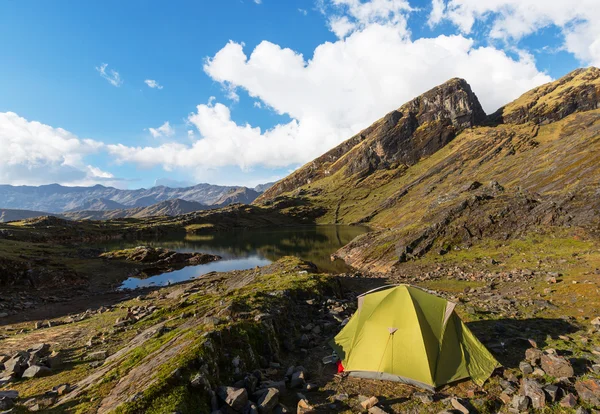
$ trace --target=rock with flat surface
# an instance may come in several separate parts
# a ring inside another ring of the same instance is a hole
[[[541,358],[541,366],[545,373],[556,378],[569,377],[574,376],[574,371],[569,361],[565,358],[561,356],[553,354],[544,354]]]
[[[51,369],[45,366],[36,365],[32,365],[26,369],[22,375],[23,378],[35,378],[40,377],[47,376],[51,374]]]
[[[571,393],[569,393],[562,398],[560,402],[560,406],[567,408],[574,408],[577,404],[577,397],[576,397]]]
[[[600,408],[600,379],[588,379],[586,380],[581,380],[576,382],[575,387],[576,390],[580,399],[585,402],[595,407]]]

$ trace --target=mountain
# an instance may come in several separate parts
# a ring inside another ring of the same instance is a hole
[[[63,213],[59,216],[72,220],[106,220],[118,218],[138,218],[158,216],[175,216],[190,213],[196,211],[209,209],[209,207],[200,203],[177,199],[164,201],[150,206],[126,209],[108,210],[109,211],[90,210],[72,211]]]
[[[257,199],[254,203],[272,206],[284,212],[300,212],[313,215],[318,223],[366,223],[375,230],[357,239],[336,254],[357,268],[385,271],[393,270],[395,265],[432,251],[443,254],[451,249],[464,249],[486,240],[504,240],[521,237],[532,232],[549,232],[576,227],[586,234],[598,234],[600,203],[598,184],[600,168],[600,70],[595,68],[577,70],[558,80],[533,89],[486,118],[474,94],[464,80],[453,79],[425,93],[392,112],[366,129],[277,183]]]
[[[101,211],[139,207],[147,207],[166,200],[179,199],[209,205],[221,206],[237,202],[250,203],[260,194],[256,191],[245,187],[235,186],[222,186],[206,184],[199,184],[191,187],[179,188],[171,188],[163,186],[158,186],[148,189],[124,190],[98,185],[91,187],[67,187],[55,184],[36,187],[30,186],[22,186],[0,185],[0,208],[45,211],[51,213],[60,213],[68,211],[95,210]]]
[[[99,211],[107,211],[112,210],[123,209],[127,207],[122,204],[108,199],[100,198],[95,199],[91,199],[84,202],[79,205],[77,209],[71,210],[70,211],[84,210]]]
[[[254,186],[254,190],[260,193],[263,193],[275,184],[275,182],[267,182],[269,183],[261,184],[260,184],[255,187]]]

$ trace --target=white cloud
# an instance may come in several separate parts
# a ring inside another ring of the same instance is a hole
[[[167,121],[160,126],[161,127],[155,128],[148,128],[148,129],[150,133],[154,138],[167,137],[172,137],[175,133],[174,129],[169,125],[171,124]]]
[[[306,9],[298,8],[298,10],[297,8],[298,12],[305,16],[309,13],[307,11]]]
[[[254,0],[254,3],[259,4],[259,5],[262,4],[262,0]]]
[[[238,124],[232,120],[230,109],[212,98],[188,118],[199,132],[199,138],[189,145],[172,142],[153,147],[129,147],[122,145],[109,145],[109,151],[121,162],[131,162],[147,167],[162,165],[167,171],[181,168],[192,171],[236,165],[246,170],[258,165],[276,168],[304,163],[318,156],[359,131],[391,110],[432,87],[456,76],[467,78],[487,111],[491,112],[533,87],[551,80],[549,76],[539,72],[532,57],[523,52],[517,60],[492,47],[476,47],[471,39],[459,35],[413,40],[406,36],[405,27],[394,17],[395,23],[370,23],[335,42],[327,42],[318,46],[309,60],[299,53],[266,41],[262,42],[247,56],[241,43],[230,42],[205,63],[205,72],[227,90],[242,89],[263,105],[280,114],[289,116],[292,120],[267,130],[247,124]],[[356,11],[355,15],[367,22],[378,14]]]
[[[586,64],[600,65],[600,27],[597,23],[600,19],[600,8],[597,0],[558,1],[538,0],[450,0],[443,4],[443,0],[434,0],[434,6],[430,18],[430,23],[435,24],[445,18],[457,25],[463,33],[470,33],[474,24],[477,20],[484,21],[490,27],[489,34],[492,38],[510,40],[517,40],[546,27],[553,26],[559,27],[564,37],[564,48],[574,54],[578,59]]]
[[[118,72],[112,69],[107,70],[109,64],[103,63],[98,67],[96,69],[102,77],[108,81],[112,85],[116,87],[120,87],[123,82]]]
[[[156,80],[148,79],[147,78],[144,82],[147,86],[154,89],[155,88],[161,90],[159,89],[163,89],[163,86],[159,84]]]
[[[70,185],[82,185],[95,184],[100,182],[113,184],[118,181],[113,175],[96,167],[86,164],[85,157],[101,150],[104,145],[100,142],[89,139],[81,139],[68,131],[61,128],[54,128],[36,121],[30,121],[12,112],[0,113],[0,182],[18,185],[32,185],[54,183],[58,183]]]
[[[372,0],[364,2],[360,0],[331,0],[335,12],[329,19],[329,27],[340,39],[357,30],[361,30],[370,25],[375,24],[395,26],[396,30],[400,33],[408,36],[407,21],[407,13],[413,10],[407,0]]]

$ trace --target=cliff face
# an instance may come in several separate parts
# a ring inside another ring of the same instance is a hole
[[[398,109],[389,113],[372,125],[274,185],[256,200],[260,203],[279,195],[333,174],[343,169],[346,176],[356,175],[364,177],[377,170],[396,168],[400,165],[415,165],[421,158],[431,155],[451,141],[460,131],[482,123],[486,116],[477,98],[465,80],[455,78],[429,91],[405,104]]]

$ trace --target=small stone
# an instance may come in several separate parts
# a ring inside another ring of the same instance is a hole
[[[248,402],[248,395],[246,389],[242,388],[237,388],[225,386],[222,386],[217,389],[217,395],[229,406],[233,409],[237,411],[242,411]]]
[[[512,399],[510,395],[509,396],[506,392],[502,392],[499,396],[500,400],[505,404],[509,404],[510,403]]]
[[[348,394],[342,393],[343,394],[338,394],[333,397],[335,401],[344,401],[348,400],[349,397]]]
[[[60,396],[64,395],[70,392],[71,391],[71,387],[70,384],[63,384],[53,388],[57,393]]]
[[[88,354],[87,359],[89,361],[101,361],[105,360],[108,356],[107,351],[98,351],[96,352],[95,352]]]
[[[386,411],[385,411],[379,407],[375,406],[370,408],[369,408],[368,412],[372,414],[387,414]]]
[[[525,351],[525,357],[526,361],[533,365],[538,365],[542,356],[544,355],[543,351],[537,348],[530,348]]]
[[[524,411],[528,409],[530,402],[530,401],[529,397],[521,395],[515,395],[513,398],[511,405],[514,409],[520,412],[520,411]]]
[[[534,369],[532,373],[532,376],[538,377],[542,377],[546,374],[545,371],[538,367],[534,368]]]
[[[300,399],[297,406],[297,414],[306,414],[313,413],[314,409],[309,403],[306,399]]]
[[[533,371],[532,365],[527,362],[523,361],[519,363],[519,368],[524,375],[528,375],[532,373]]]
[[[569,408],[574,408],[577,404],[577,399],[574,394],[570,393],[566,395],[561,399],[560,404],[562,407]]]
[[[469,410],[460,400],[456,398],[452,398],[451,400],[451,404],[453,408],[459,411],[464,414],[469,414],[470,411]]]
[[[363,409],[368,409],[374,406],[379,402],[377,398],[373,396],[363,401],[359,404],[361,405]]]
[[[560,390],[558,386],[554,385],[548,385],[543,388],[546,393],[549,397],[550,401],[553,402],[557,400],[558,394]]]
[[[272,411],[279,402],[279,390],[275,388],[268,388],[268,391],[262,395],[258,401],[258,408],[260,413],[271,413]]]

